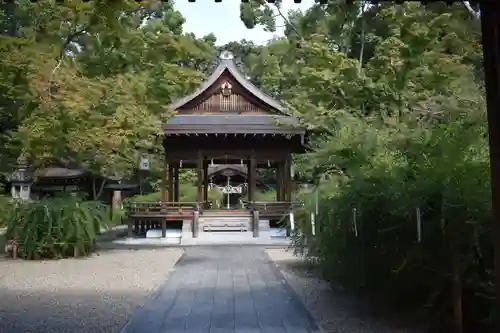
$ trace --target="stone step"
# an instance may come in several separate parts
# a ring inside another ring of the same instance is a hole
[[[242,232],[250,230],[251,222],[251,218],[239,217],[204,217],[200,219],[200,229],[206,232],[215,231],[237,231]]]
[[[200,230],[205,232],[216,231],[240,231],[238,232],[251,231],[252,229],[252,217],[204,217],[200,218],[199,225]],[[269,230],[269,220],[259,220],[259,230],[264,231]]]
[[[198,225],[198,232],[225,232],[229,231],[240,232],[253,231],[253,224],[252,219],[249,215],[248,217],[242,216],[218,216],[208,217],[204,216],[199,218]],[[268,231],[270,227],[269,224],[269,220],[259,220],[259,231]],[[186,233],[188,232],[192,232],[192,221],[185,220],[187,221],[183,221],[182,231]]]

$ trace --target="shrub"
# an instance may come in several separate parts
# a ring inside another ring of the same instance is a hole
[[[254,201],[265,202],[272,202],[276,201],[277,195],[275,190],[274,189],[270,189],[263,191],[259,189],[257,189],[254,194]],[[248,201],[248,190],[247,192],[242,198],[242,200],[247,201]]]
[[[224,195],[218,188],[213,188],[208,191],[208,200],[212,205],[210,206],[214,209],[219,209]]]
[[[109,212],[104,204],[99,202],[85,201],[75,197],[60,197],[25,203],[18,202],[14,206],[7,222],[6,238],[8,243],[16,245],[15,255],[25,259],[35,260],[44,258],[48,259],[53,258],[87,256],[95,250],[96,238],[102,228],[109,227]]]
[[[395,131],[364,126],[363,131],[355,132],[352,125],[343,127],[343,138],[334,138],[313,154],[311,160],[316,158],[343,166],[348,176],[334,175],[319,185],[319,215],[316,222],[319,230],[315,238],[310,237],[309,212],[314,209],[314,196],[305,194],[307,209],[297,215],[299,230],[308,235],[306,244],[304,238],[296,237],[294,245],[298,252],[303,250],[312,258],[317,259],[327,277],[355,290],[377,295],[394,302],[400,308],[404,306],[411,310],[424,308],[426,318],[448,326],[453,304],[462,300],[465,331],[485,331],[490,314],[485,309],[492,308],[492,246],[489,220],[491,212],[490,201],[488,153],[483,124],[470,121],[458,121],[424,130],[413,128],[409,131],[399,128]],[[423,226],[421,242],[417,240],[416,207],[420,208]],[[452,277],[461,281],[461,295],[451,291]],[[356,227],[353,222],[353,208],[356,208]],[[369,139],[375,131],[378,136]]]
[[[180,202],[195,202],[197,197],[197,189],[195,185],[189,184],[180,184]],[[132,202],[134,201],[139,202],[157,202],[161,201],[162,195],[162,191],[140,195],[136,195],[125,199],[124,202]],[[168,197],[168,191],[167,193],[167,199]]]
[[[3,228],[6,224],[12,208],[12,204],[10,201],[11,197],[10,196],[0,195],[0,213],[1,211],[0,218],[0,228]]]
[[[156,202],[161,201],[161,192],[152,192],[154,193],[150,193],[141,195],[136,195],[132,197],[126,199],[126,201],[146,202]]]

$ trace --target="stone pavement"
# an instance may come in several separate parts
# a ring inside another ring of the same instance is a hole
[[[251,333],[305,333],[320,332],[313,319],[261,247],[253,246],[212,246],[210,247],[189,247],[164,285],[134,314],[122,333]]]

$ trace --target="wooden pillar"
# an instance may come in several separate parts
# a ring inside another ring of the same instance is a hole
[[[283,180],[284,184],[283,201],[290,202],[292,199],[292,194],[291,190],[292,190],[290,166],[291,166],[291,155],[288,155],[283,164],[283,170],[284,178]],[[292,217],[290,214],[286,230],[286,234],[288,237],[291,236],[292,226]]]
[[[167,179],[168,167],[168,163],[166,160],[164,164],[164,169],[162,173],[162,177],[161,194],[161,199],[162,203],[166,202],[167,200]]]
[[[161,195],[162,205],[162,211],[165,210],[165,215],[166,213],[167,189],[168,163],[168,162],[165,155],[164,171],[163,169],[162,176],[162,191]],[[166,237],[166,217],[161,219],[162,233],[162,238]],[[136,233],[137,231],[137,223],[136,225]]]
[[[288,201],[293,201],[293,195],[295,187],[294,184],[294,178],[292,173],[293,163],[292,155],[290,153],[287,159],[287,173],[288,177],[287,192]]]
[[[249,159],[248,168],[248,198],[250,202],[255,201],[256,180],[256,161],[255,157],[254,152],[252,152]]]
[[[174,202],[174,167],[173,163],[170,163],[168,167],[168,201],[170,202]]]
[[[486,90],[487,112],[489,136],[490,161],[492,196],[492,208],[493,212],[492,221],[492,233],[494,248],[494,270],[496,290],[496,321],[497,331],[500,331],[500,6],[496,3],[492,1],[484,1],[480,3],[481,9],[481,22],[483,45],[484,66]]]
[[[199,211],[200,205],[203,199],[203,158],[202,151],[198,151],[197,156],[197,205],[194,214],[193,213],[192,234],[193,238],[196,238],[198,236],[199,222],[199,216],[200,212]]]
[[[174,200],[175,202],[179,202],[180,200],[180,187],[179,180],[180,168],[179,164],[175,167],[174,172]]]
[[[203,193],[203,200],[206,204],[208,200],[208,186],[209,182],[208,175],[208,162],[204,162],[203,168],[204,168],[204,174]]]
[[[280,162],[280,166],[279,166],[281,171],[280,172],[280,201],[286,201],[286,184],[287,186],[286,179],[286,160]]]
[[[282,201],[281,198],[281,193],[282,185],[281,180],[282,172],[281,163],[278,163],[276,167],[276,201]]]
[[[283,200],[286,201],[291,201],[292,199],[292,189],[291,168],[291,164],[292,160],[291,159],[291,155],[288,155],[285,161],[283,173],[284,173],[284,187]]]
[[[203,158],[202,151],[198,151],[197,158],[197,202],[200,203],[203,201]]]
[[[248,175],[249,182],[248,186],[249,200],[250,202],[255,201],[256,183],[256,175],[257,163],[255,158],[255,154],[252,150],[249,160]],[[253,237],[259,237],[259,211],[253,209],[252,216],[252,225]]]
[[[284,161],[280,163],[281,174],[280,177],[281,185],[280,189],[281,191],[280,196],[280,200],[282,201],[286,201],[286,184],[287,186],[286,179],[286,160],[284,160]]]

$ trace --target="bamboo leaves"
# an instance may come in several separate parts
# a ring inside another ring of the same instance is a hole
[[[109,226],[109,215],[104,205],[98,202],[84,201],[74,197],[62,197],[51,199],[45,199],[35,202],[18,204],[14,207],[9,215],[6,235],[8,241],[14,241],[18,244],[17,255],[25,259],[55,259],[70,256],[85,256],[91,254],[95,249],[96,238],[101,229]]]

